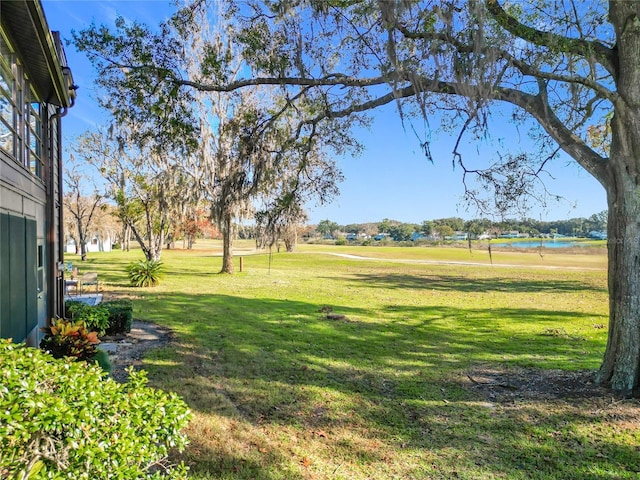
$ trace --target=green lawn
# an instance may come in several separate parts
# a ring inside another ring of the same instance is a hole
[[[495,252],[491,266],[486,251],[426,248],[301,246],[298,253],[252,254],[248,244],[243,247],[244,271],[234,276],[216,274],[221,265],[218,247],[200,243],[195,251],[163,251],[167,274],[159,288],[134,289],[127,286],[124,265],[141,257],[141,252],[90,254],[87,269],[98,271],[108,293],[133,297],[136,318],[169,326],[176,334],[170,347],[148,353],[144,363],[155,386],[182,394],[195,413],[188,431],[192,444],[180,458],[190,464],[194,479],[612,479],[637,478],[640,468],[639,404],[607,398],[562,400],[529,398],[502,403],[480,395],[466,375],[479,369],[514,371],[521,369],[595,370],[599,365],[607,335],[606,257],[602,256]],[[327,319],[326,310],[346,317],[338,320]]]

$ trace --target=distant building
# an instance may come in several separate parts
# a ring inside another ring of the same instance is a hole
[[[590,231],[588,234],[588,238],[600,240],[606,240],[607,238],[607,233],[603,231]]]
[[[61,120],[74,103],[75,87],[59,36],[56,32],[50,32],[39,0],[32,1],[24,0],[9,1],[1,0],[0,5],[0,322],[0,337],[35,345],[39,342],[39,327],[46,326],[48,319],[63,315],[64,280],[63,275],[62,171]]]
[[[112,252],[112,241],[110,236],[104,236],[94,235],[86,242],[85,247],[87,253],[96,252]],[[76,248],[75,239],[69,238],[65,244],[64,249],[65,253],[76,253]],[[80,253],[80,249],[78,247],[77,252]]]

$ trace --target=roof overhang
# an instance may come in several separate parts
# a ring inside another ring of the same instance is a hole
[[[40,0],[0,0],[0,19],[3,28],[10,37],[19,57],[30,80],[43,101],[62,107],[71,107],[75,97],[71,72],[66,63],[66,57],[58,35],[53,35],[49,30]]]

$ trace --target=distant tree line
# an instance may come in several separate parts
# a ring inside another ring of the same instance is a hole
[[[384,234],[396,241],[408,241],[417,233],[428,237],[443,238],[451,236],[458,232],[468,234],[472,239],[484,235],[498,236],[506,232],[517,232],[534,237],[542,235],[551,235],[558,234],[566,236],[587,237],[593,231],[602,232],[607,230],[607,211],[602,211],[587,218],[581,217],[562,220],[544,221],[530,218],[522,219],[507,219],[497,222],[484,218],[465,220],[459,217],[450,217],[423,221],[421,224],[413,223],[406,223],[395,220],[387,219],[378,222],[341,225],[328,219],[320,221],[315,228],[316,235],[327,238],[333,238],[353,234],[360,238]]]

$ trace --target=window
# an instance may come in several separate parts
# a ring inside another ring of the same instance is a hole
[[[0,147],[12,156],[15,156],[14,142],[16,133],[14,113],[16,109],[14,97],[15,84],[12,72],[12,66],[14,63],[14,56],[0,34]]]
[[[37,249],[37,261],[36,265],[37,271],[37,289],[38,293],[43,292],[44,290],[45,267],[44,256],[44,244],[38,244]]]
[[[7,40],[0,30],[0,148],[10,155],[18,163],[22,165],[38,178],[43,178],[44,172],[44,165],[42,155],[42,106],[37,96]]]
[[[43,176],[43,165],[41,148],[42,140],[41,104],[33,99],[37,98],[33,92],[29,92],[30,94],[25,103],[25,163],[29,168],[33,174],[40,178]]]

